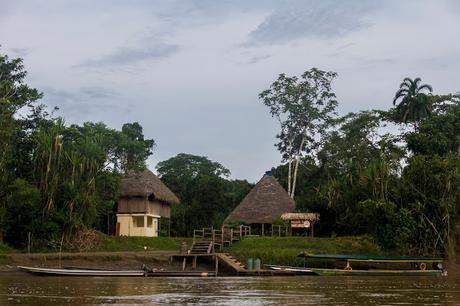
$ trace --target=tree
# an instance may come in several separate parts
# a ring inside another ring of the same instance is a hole
[[[276,145],[283,157],[283,161],[287,161],[288,167],[288,192],[293,199],[295,193],[297,176],[300,160],[305,154],[311,155],[318,145],[318,135],[321,135],[330,125],[337,106],[336,96],[332,90],[331,85],[333,79],[338,75],[334,72],[327,72],[314,68],[305,72],[299,77],[295,76],[289,77],[284,74],[280,74],[277,80],[266,90],[260,93],[259,97],[262,101],[270,110],[270,114],[278,120],[280,124],[281,130],[277,137],[279,141]]]
[[[321,214],[321,222],[317,228],[318,234],[327,235],[334,233],[345,235],[369,234],[377,237],[381,226],[385,225],[398,208],[396,202],[398,183],[398,174],[401,170],[400,160],[404,153],[403,149],[397,145],[398,139],[389,134],[379,135],[379,130],[382,124],[379,114],[373,111],[364,111],[357,113],[350,113],[336,120],[337,128],[326,133],[322,137],[321,146],[315,157],[304,156],[300,161],[298,177],[298,193],[296,197],[296,208],[302,211],[317,212]],[[273,170],[276,177],[287,177],[288,165],[283,165]],[[287,180],[281,179],[280,183],[287,187]],[[391,239],[394,235],[388,234]]]
[[[230,175],[230,171],[218,162],[212,161],[204,156],[200,156],[189,154],[181,153],[157,164],[157,170],[163,182],[175,193],[180,197],[182,203],[172,206],[171,217],[171,232],[177,236],[184,236],[192,234],[194,229],[213,226],[220,227],[224,219],[229,213],[243,198],[253,186],[245,180],[231,180],[225,179]]]
[[[183,153],[179,154],[159,163],[156,167],[159,175],[162,179],[173,191],[179,195],[179,198],[183,199],[186,197],[185,192],[186,192],[187,184],[199,175],[203,175],[221,177],[227,177],[230,175],[230,171],[218,162],[213,162],[206,157]]]
[[[396,107],[396,112],[400,121],[406,124],[408,122],[412,122],[416,131],[417,125],[423,118],[430,116],[432,107],[431,99],[429,94],[433,91],[432,87],[427,84],[420,85],[421,79],[416,77],[414,80],[406,77],[400,85],[400,89],[397,91],[393,100],[393,105],[395,105],[400,98],[401,100]]]
[[[14,167],[12,166],[15,149],[13,145],[14,137],[19,131],[19,126],[18,121],[15,117],[20,109],[26,106],[31,106],[43,96],[35,89],[24,84],[24,79],[27,73],[24,68],[22,59],[11,59],[6,55],[0,54],[0,229],[0,240],[3,233],[4,216],[6,205],[7,190],[6,186],[15,179],[12,175]]]
[[[122,172],[126,172],[129,170],[140,170],[146,168],[145,161],[152,154],[155,143],[153,139],[144,139],[143,130],[142,126],[137,122],[133,123],[127,123],[122,126],[121,132],[116,139],[117,145],[116,155],[119,163],[117,165]]]
[[[444,155],[448,153],[455,153],[460,155],[460,96],[448,95],[446,96],[434,96],[434,102],[435,110],[430,118],[428,118],[419,125],[418,130],[405,135],[408,148],[413,154],[436,155]]]
[[[437,250],[441,250],[452,255],[455,244],[455,233],[460,227],[460,157],[454,153],[449,153],[442,156],[436,155],[427,155],[417,154],[410,158],[403,172],[402,181],[404,189],[405,200],[416,218],[418,222],[418,230],[413,239],[421,252],[432,253]]]

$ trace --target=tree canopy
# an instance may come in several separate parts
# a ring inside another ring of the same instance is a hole
[[[21,59],[10,59],[5,55],[0,55],[0,216],[1,234],[7,242],[17,246],[23,245],[30,234],[36,245],[45,245],[64,236],[70,237],[81,228],[94,227],[108,232],[106,219],[111,213],[118,196],[119,178],[124,171],[144,168],[147,157],[152,154],[154,143],[153,139],[144,139],[142,128],[138,122],[124,124],[121,131],[109,128],[105,124],[88,122],[78,125],[66,125],[63,119],[49,114],[44,106],[38,103],[43,94],[23,83],[26,75]],[[28,111],[18,112],[26,107]]]
[[[281,153],[284,161],[288,162],[288,184],[287,188],[289,195],[293,198],[295,193],[297,176],[300,159],[306,154],[312,155],[318,144],[318,135],[323,134],[326,129],[330,126],[337,104],[335,93],[332,90],[331,84],[333,80],[337,75],[335,72],[326,72],[313,67],[310,71],[306,71],[299,77],[295,76],[289,77],[284,74],[280,74],[277,80],[266,90],[259,94],[259,98],[270,110],[270,114],[279,121],[281,130],[277,136],[279,141],[276,145],[278,149]]]
[[[411,78],[405,78],[401,84],[399,90],[397,91],[393,100],[393,105],[396,105],[397,101],[400,100],[396,107],[396,111],[397,117],[401,122],[406,123],[411,122],[416,129],[418,123],[424,118],[430,116],[432,109],[432,102],[429,95],[433,90],[431,86],[427,84],[420,85],[421,78],[416,78],[412,80]]]
[[[157,170],[163,182],[174,192],[178,195],[181,200],[181,204],[172,207],[172,230],[174,235],[190,235],[195,229],[212,226],[219,227],[228,214],[242,199],[249,191],[252,185],[245,180],[229,180],[226,178],[230,175],[230,171],[221,164],[210,160],[206,157],[183,153],[181,153],[157,164]]]

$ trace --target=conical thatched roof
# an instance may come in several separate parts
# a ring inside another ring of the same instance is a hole
[[[121,179],[121,196],[143,196],[148,197],[152,194],[155,199],[172,204],[175,203],[179,203],[179,199],[177,197],[155,174],[147,169],[141,172],[131,171]]]
[[[295,203],[284,189],[274,177],[270,175],[265,175],[246,196],[242,201],[230,214],[225,220],[223,224],[228,224],[237,221],[241,221],[246,224],[265,223],[272,223],[279,219],[282,213],[293,212],[295,208]]]

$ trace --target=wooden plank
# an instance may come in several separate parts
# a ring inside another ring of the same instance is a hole
[[[222,253],[216,253],[216,256],[222,260],[225,263],[232,268],[237,272],[245,272],[247,271],[243,266],[242,268],[241,263],[232,258],[226,254]]]

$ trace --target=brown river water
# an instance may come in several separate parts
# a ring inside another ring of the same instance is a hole
[[[460,277],[326,277],[310,276],[288,277],[229,277],[207,278],[163,278],[55,277],[44,277],[24,275],[14,275],[10,276],[0,276],[0,305],[13,305],[17,304],[36,305],[141,304],[159,305],[166,304],[189,305],[367,305],[460,305]]]

